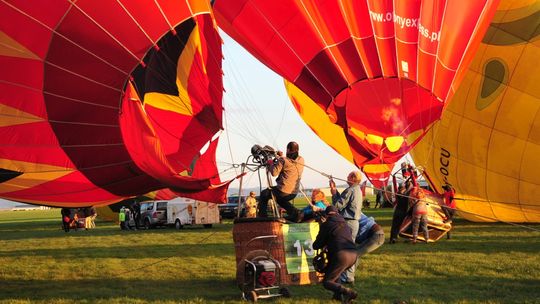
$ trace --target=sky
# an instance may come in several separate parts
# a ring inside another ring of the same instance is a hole
[[[345,179],[349,172],[357,168],[323,142],[303,121],[288,98],[282,78],[257,60],[227,35],[221,32],[224,41],[223,52],[224,59],[223,64],[225,94],[224,95],[224,132],[221,136],[217,156],[219,170],[225,170],[231,167],[231,163],[240,164],[246,161],[254,144],[271,146],[278,150],[285,151],[288,141],[295,141],[299,143],[301,156],[305,158],[305,164],[317,170],[336,177]],[[302,185],[307,188],[328,186],[328,178],[309,168],[305,168],[302,178]],[[244,178],[243,187],[259,187],[259,180],[257,174],[250,174]],[[233,176],[239,169],[222,174],[222,180]],[[264,188],[267,184],[264,172],[260,171]],[[237,188],[239,182],[234,182],[230,187]]]

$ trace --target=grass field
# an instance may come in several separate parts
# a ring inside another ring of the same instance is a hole
[[[61,231],[59,209],[44,211],[0,211],[0,303],[239,303],[241,293],[234,283],[235,271],[235,256],[232,238],[232,223],[227,221],[210,229],[191,227],[178,231],[170,228],[145,231],[121,231],[115,223],[98,221],[96,230],[66,232]],[[360,296],[356,303],[393,303],[398,300],[414,303],[540,303],[540,225],[529,225],[532,230],[500,223],[480,224],[457,220],[452,239],[430,244],[411,245],[403,242],[393,245],[386,244],[365,258],[358,270],[355,288]],[[328,303],[330,296],[320,285],[291,287],[292,299],[260,300],[275,303]],[[388,238],[392,210],[368,209],[365,214],[374,216],[384,227]]]

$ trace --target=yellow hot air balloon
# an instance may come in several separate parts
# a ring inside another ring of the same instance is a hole
[[[540,0],[502,0],[490,27],[463,81],[440,120],[411,153],[415,163],[425,167],[430,173],[439,191],[444,184],[451,184],[457,191],[457,208],[462,216],[470,220],[479,221],[540,222],[540,29]]]

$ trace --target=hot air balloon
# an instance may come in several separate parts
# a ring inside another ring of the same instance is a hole
[[[221,43],[208,1],[195,0],[181,1],[16,1],[0,2],[0,131],[0,198],[45,205],[74,207],[107,204],[163,188],[212,201],[224,201],[226,186],[220,183],[215,160],[217,134],[221,128],[222,96]]]
[[[293,104],[309,126],[337,151],[372,175],[387,178],[393,165],[413,147],[440,116],[447,101],[455,92],[489,23],[498,1],[422,1],[418,0],[312,1],[290,0],[275,1],[253,0],[238,1],[216,0],[214,6],[216,18],[221,28],[263,63],[283,77]]]
[[[460,216],[477,221],[540,222],[540,86],[540,35],[540,2],[523,0],[518,1],[502,0],[478,51],[460,86],[441,119],[412,152],[415,163],[424,167],[430,172],[436,187],[440,190],[443,185],[450,184],[456,189],[457,205]]]

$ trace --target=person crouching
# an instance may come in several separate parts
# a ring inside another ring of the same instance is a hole
[[[349,303],[358,296],[354,290],[342,286],[339,279],[341,273],[353,266],[356,262],[357,256],[355,244],[352,238],[351,229],[347,225],[343,216],[338,213],[338,209],[334,206],[330,206],[326,208],[324,218],[321,222],[319,232],[313,245],[313,249],[322,249],[326,247],[328,254],[328,265],[324,273],[323,286],[334,293],[333,299],[340,300],[344,303]]]

